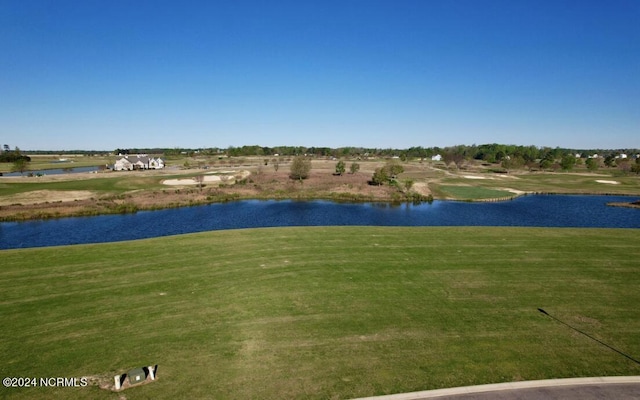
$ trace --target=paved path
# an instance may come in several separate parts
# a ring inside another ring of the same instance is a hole
[[[415,392],[364,398],[357,400],[420,400],[427,399],[450,400],[599,400],[603,399],[632,400],[640,399],[640,376],[630,376],[626,377],[574,378],[567,379],[527,381],[464,387]]]

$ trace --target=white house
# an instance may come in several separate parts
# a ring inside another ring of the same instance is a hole
[[[431,160],[434,161],[440,161],[442,160],[442,156],[439,154],[436,155],[431,157]]]
[[[160,158],[151,158],[146,155],[138,155],[134,156],[124,155],[114,163],[114,170],[118,171],[127,170],[155,169],[160,169],[164,168],[164,161]]]
[[[152,169],[163,169],[165,165],[163,160],[159,157],[157,158],[151,158],[149,161],[149,168]]]
[[[117,160],[114,165],[114,170],[116,171],[129,170],[133,170],[133,163],[129,161],[128,156],[123,156],[122,158]]]

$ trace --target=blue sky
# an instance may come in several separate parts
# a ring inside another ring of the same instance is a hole
[[[533,1],[431,0],[208,1],[80,0],[4,0],[0,6],[0,142],[26,149],[60,150],[144,147],[220,147],[250,145],[356,146],[404,148],[494,143],[580,148],[640,148],[640,1],[538,0]]]

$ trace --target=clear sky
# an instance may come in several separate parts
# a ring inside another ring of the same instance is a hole
[[[403,148],[495,143],[578,148],[615,148],[640,147],[640,1],[636,0],[441,0],[231,0],[227,1],[95,0],[1,0],[0,5],[0,143],[25,149],[60,150],[83,149],[107,150],[136,147],[220,147],[250,145],[354,146]]]

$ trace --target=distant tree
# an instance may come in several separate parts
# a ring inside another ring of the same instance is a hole
[[[394,182],[398,175],[404,171],[404,168],[399,164],[391,162],[382,167],[378,168],[375,170],[372,178],[371,183],[379,186],[387,182]]]
[[[350,173],[353,174],[354,174],[359,171],[360,167],[360,165],[359,164],[354,162],[350,166]]]
[[[529,172],[533,171],[535,169],[540,165],[534,161],[527,161],[525,165],[529,170]]]
[[[635,173],[636,174],[640,174],[640,163],[636,163],[631,166],[631,172]]]
[[[576,163],[576,159],[574,155],[570,154],[567,154],[563,156],[561,160],[560,165],[563,170],[568,171],[572,170],[574,166]]]
[[[592,158],[587,158],[585,162],[587,169],[591,171],[594,171],[598,169],[598,163],[596,159]]]
[[[447,168],[453,161],[454,163],[454,154],[451,152],[445,152],[442,156],[442,160]]]
[[[345,169],[346,170],[344,161],[340,160],[336,165],[335,170],[336,174],[341,176],[345,173]]]
[[[546,158],[545,158],[541,160],[539,164],[541,169],[545,170],[550,168],[553,164],[554,163],[550,160]]]
[[[605,157],[604,162],[605,166],[610,167],[614,167],[616,163],[615,158],[616,157],[612,154],[610,154]]]
[[[551,166],[554,162],[555,163],[557,157],[556,156],[556,151],[554,150],[547,150],[541,158],[541,164],[543,160],[544,161],[548,161],[550,163],[547,165]]]
[[[291,164],[290,171],[290,178],[300,180],[301,183],[302,180],[307,178],[311,169],[311,161],[303,156],[295,156]]]
[[[374,173],[372,177],[371,183],[379,186],[383,184],[389,180],[389,176],[388,176],[386,168],[382,167],[375,169]]]
[[[465,162],[468,158],[472,158],[472,155],[483,157],[474,153],[478,150],[476,149],[471,149],[464,146],[456,146],[447,148],[441,153],[442,157],[442,160],[447,167],[452,163],[454,163],[458,169],[462,167]]]
[[[526,162],[524,158],[520,155],[516,155],[512,157],[512,168],[521,168],[525,166]]]
[[[627,174],[631,171],[631,166],[627,159],[624,159],[617,162],[617,168],[621,171],[626,175]]]
[[[23,158],[19,158],[14,161],[12,166],[11,168],[11,172],[20,172],[22,176],[22,174],[28,169],[28,162]]]
[[[17,146],[14,151],[9,150],[7,144],[5,150],[0,153],[0,162],[8,162],[13,163],[19,159],[23,159],[27,163],[31,161],[30,157],[26,155],[23,155]]]
[[[465,158],[464,154],[458,153],[454,153],[452,157],[453,159],[453,161],[456,166],[456,168],[460,169],[464,164],[465,160]]]
[[[521,156],[517,155],[515,156],[511,156],[505,157],[502,159],[501,166],[508,171],[513,169],[517,169],[522,167],[525,163],[524,159]]]
[[[389,163],[383,168],[386,169],[387,176],[391,179],[395,179],[400,173],[404,172],[404,168],[400,164],[394,163]]]

